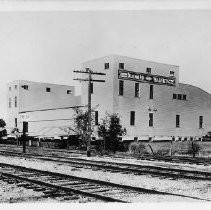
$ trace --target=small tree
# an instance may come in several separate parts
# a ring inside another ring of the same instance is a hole
[[[188,143],[188,151],[187,151],[189,155],[190,153],[193,157],[194,159],[197,153],[198,154],[201,148],[200,148],[199,144],[195,141],[192,141]]]
[[[7,131],[5,127],[6,125],[5,121],[2,119],[0,119],[0,139],[2,139],[2,137],[7,136]]]
[[[74,124],[75,128],[74,129],[77,134],[78,135],[80,139],[79,138],[79,143],[81,147],[85,148],[87,147],[88,133],[88,112],[87,110],[85,111],[79,108],[76,108],[74,109],[75,113],[74,120]],[[93,132],[93,129],[92,130]]]
[[[118,149],[119,137],[126,134],[126,130],[125,128],[123,129],[121,124],[120,123],[120,119],[118,115],[119,114],[110,114],[106,113],[106,115],[102,122],[98,127],[98,135],[103,138],[104,142],[104,150],[114,151],[113,152],[114,154],[117,150]]]

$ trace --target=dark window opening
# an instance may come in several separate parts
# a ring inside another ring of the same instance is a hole
[[[15,127],[17,127],[17,118],[15,118]]]
[[[183,95],[183,100],[186,100],[187,99],[186,95]]]
[[[174,71],[170,71],[170,76],[174,76]]]
[[[47,87],[46,88],[46,92],[50,92],[51,90],[51,88]]]
[[[21,87],[26,90],[28,90],[28,85],[22,85]]]
[[[130,114],[130,125],[133,125],[131,126],[135,125],[135,111],[131,111]]]
[[[93,94],[93,83],[91,83],[90,90],[91,94]]]
[[[180,115],[176,115],[176,127],[179,128],[180,126]]]
[[[182,95],[180,94],[178,94],[178,100],[182,100]]]
[[[71,94],[73,92],[71,90],[67,90],[67,94]]]
[[[11,108],[12,103],[11,102],[11,98],[9,98],[9,108]]]
[[[119,69],[124,69],[124,63],[119,63]]]
[[[150,99],[153,99],[153,85],[150,85]]]
[[[15,96],[15,107],[17,107],[17,96]]]
[[[153,127],[153,113],[149,113],[149,127]]]
[[[105,63],[105,69],[109,69],[109,63]]]
[[[17,85],[15,85],[15,89],[17,89]]]
[[[139,83],[135,83],[135,97],[139,97],[140,95],[140,87]]]
[[[98,111],[95,111],[95,125],[96,125],[100,124],[98,122]]]
[[[147,66],[146,71],[147,73],[151,74],[151,68],[148,68]]]
[[[119,83],[119,95],[122,96],[123,96],[124,90],[124,81],[120,80]]]
[[[11,87],[9,87],[9,91],[11,91]]]
[[[203,128],[203,116],[199,116],[199,128]]]
[[[177,94],[173,94],[173,99],[177,99]]]

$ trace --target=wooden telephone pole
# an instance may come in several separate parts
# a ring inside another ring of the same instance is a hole
[[[78,78],[73,80],[76,80],[88,82],[88,131],[87,148],[87,157],[90,157],[91,155],[91,122],[92,124],[91,119],[91,86],[92,82],[105,82],[105,80],[98,80],[92,79],[92,75],[107,75],[104,73],[98,72],[94,72],[88,68],[86,68],[86,71],[80,71],[76,70],[73,72],[78,73],[83,73],[88,74],[88,78],[84,79],[80,79]]]
[[[28,131],[28,122],[24,121],[23,122],[23,130],[22,139],[23,149],[23,153],[26,153],[26,134]]]

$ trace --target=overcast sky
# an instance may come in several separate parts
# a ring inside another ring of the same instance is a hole
[[[191,84],[199,87],[211,93],[211,10],[178,10],[172,11],[157,10],[149,11],[103,11],[90,12],[86,11],[52,12],[0,12],[0,67],[1,71],[0,82],[0,117],[5,117],[7,104],[6,99],[6,83],[15,80],[20,79],[61,84],[70,85],[74,84],[72,80],[74,78],[72,71],[79,68],[81,63],[88,60],[111,54],[117,54],[149,60],[178,65],[180,66],[180,82]]]

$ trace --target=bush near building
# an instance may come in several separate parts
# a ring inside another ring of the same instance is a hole
[[[104,119],[102,121],[100,125],[99,123],[98,130],[98,135],[103,138],[104,144],[104,150],[112,151],[114,154],[118,149],[120,140],[120,136],[122,136],[126,134],[126,129],[124,128],[122,128],[122,126],[120,122],[120,118],[117,113],[111,114],[106,113],[106,115]]]
[[[176,142],[144,142],[138,141],[140,142],[131,142],[129,145],[128,151],[131,155],[142,156],[146,155],[165,156],[190,156],[194,157],[199,156],[211,156],[211,142],[192,141]]]
[[[4,120],[2,119],[0,119],[0,139],[2,139],[2,137],[7,136],[7,132],[5,128],[6,124]]]

